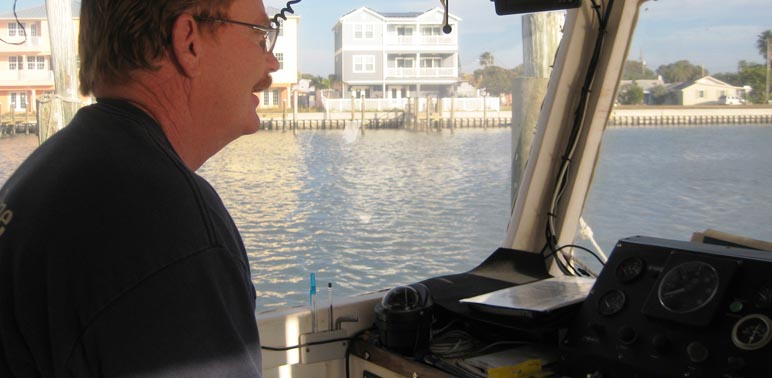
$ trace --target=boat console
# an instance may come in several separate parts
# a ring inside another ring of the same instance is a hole
[[[547,312],[530,308],[533,298],[518,297],[516,288],[543,283],[549,279],[540,255],[500,248],[480,266],[467,273],[435,278],[419,283],[430,290],[434,320],[431,330],[414,327],[418,337],[426,347],[392,350],[377,340],[395,330],[405,330],[404,325],[380,323],[378,332],[372,332],[367,342],[354,341],[353,354],[374,364],[395,369],[396,376],[449,376],[476,377],[473,366],[495,368],[523,369],[524,363],[538,363],[541,373],[533,376],[618,378],[627,377],[702,377],[747,378],[767,376],[765,360],[772,356],[772,253],[758,250],[644,237],[634,237],[620,240],[602,272],[588,287],[585,300],[568,302]],[[507,304],[478,305],[463,299],[503,290],[508,294]],[[456,344],[470,347],[467,353],[451,353],[436,344],[447,343],[447,334],[455,334]],[[361,376],[387,378],[363,368]],[[492,375],[487,376],[517,377],[521,375]],[[507,268],[517,273],[503,275]],[[468,339],[460,335],[475,335]],[[431,336],[431,344],[424,343]]]

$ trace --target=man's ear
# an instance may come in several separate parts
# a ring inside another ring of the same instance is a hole
[[[201,31],[195,19],[189,14],[181,14],[175,21],[172,30],[172,50],[174,54],[173,59],[177,64],[182,73],[187,76],[192,77],[197,76],[200,72],[201,46]]]

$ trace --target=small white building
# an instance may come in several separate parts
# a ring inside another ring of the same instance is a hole
[[[708,75],[698,79],[691,81],[680,83],[669,88],[674,97],[676,104],[683,105],[700,105],[721,104],[721,96],[728,97],[735,97],[745,99],[745,91],[744,87],[733,86]]]

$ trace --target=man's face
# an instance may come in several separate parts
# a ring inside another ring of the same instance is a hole
[[[216,133],[224,133],[224,137],[232,140],[242,135],[254,133],[259,129],[259,118],[256,112],[259,100],[255,92],[263,91],[271,86],[272,81],[270,73],[278,70],[279,64],[272,52],[266,51],[264,33],[243,25],[228,23],[221,23],[217,26],[212,41],[214,54],[208,55],[205,77],[209,88],[207,109],[217,115]],[[261,0],[235,0],[223,18],[235,21],[269,27],[270,21]]]

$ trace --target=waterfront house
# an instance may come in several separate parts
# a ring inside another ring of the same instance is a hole
[[[259,94],[262,108],[274,108],[281,107],[285,102],[288,108],[292,107],[292,86],[298,83],[299,77],[299,67],[298,63],[299,59],[299,28],[300,16],[285,13],[287,20],[280,19],[281,26],[279,35],[274,50],[274,54],[279,62],[279,70],[271,74],[273,81],[271,88]],[[279,9],[268,7],[266,12],[270,16],[279,13]]]
[[[434,8],[424,12],[408,12],[394,13],[378,12],[366,7],[361,7],[342,16],[333,27],[335,42],[335,74],[342,83],[343,96],[374,98],[397,99],[430,95],[444,97],[450,96],[458,80],[458,38],[460,18],[450,14],[448,22],[452,28],[450,35],[442,32],[444,11],[440,8]]]
[[[51,50],[46,5],[42,4],[25,9],[17,10],[18,24],[11,9],[0,13],[0,36],[9,43],[0,43],[0,109],[4,115],[13,110],[17,114],[37,111],[35,100],[42,95],[54,92],[54,76],[52,68]],[[290,95],[292,86],[298,82],[298,32],[299,16],[287,14],[287,21],[282,20],[282,28],[274,52],[280,64],[280,69],[272,74],[273,83],[270,89],[260,94],[261,107],[278,107],[285,101],[291,106]],[[73,0],[72,5],[75,38],[77,42],[80,2]],[[268,14],[276,14],[280,10],[268,8]],[[26,42],[22,33],[22,25],[26,33]]]
[[[654,88],[661,86],[661,87],[665,88],[666,85],[660,75],[656,79],[623,80],[620,81],[620,88],[626,88],[634,84],[641,88],[643,91],[644,96],[643,100],[643,104],[650,105],[657,104],[657,100],[655,95],[653,92]]]
[[[745,98],[745,89],[742,87],[734,86],[714,78],[708,75],[698,79],[686,82],[675,84],[669,88],[675,104],[680,105],[704,105],[721,104],[720,100],[722,96],[727,97],[731,96],[743,99]]]
[[[54,74],[52,68],[51,50],[46,5],[41,4],[30,8],[17,10],[18,23],[10,7],[0,13],[0,36],[8,43],[0,43],[0,109],[4,115],[10,112],[20,113],[37,112],[35,99],[42,95],[54,92]],[[75,38],[77,42],[80,2],[73,1],[72,6]]]

